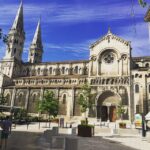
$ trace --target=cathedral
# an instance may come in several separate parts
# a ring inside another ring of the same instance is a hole
[[[131,42],[123,39],[112,33],[109,29],[106,35],[105,35],[90,45],[90,55],[88,60],[55,62],[42,62],[43,47],[42,45],[40,21],[39,21],[31,44],[29,50],[28,62],[22,62],[22,54],[25,40],[25,36],[23,14],[23,5],[20,4],[16,17],[8,34],[8,42],[5,55],[0,62],[0,92],[6,97],[7,103],[4,105],[10,108],[25,108],[30,113],[36,114],[37,112],[35,108],[37,99],[42,99],[45,91],[49,90],[54,92],[59,101],[59,115],[66,117],[80,116],[82,115],[78,101],[78,95],[81,94],[81,87],[87,82],[90,86],[93,94],[92,101],[93,105],[89,112],[89,117],[97,118],[106,121],[108,120],[112,122],[116,120],[117,116],[116,112],[119,105],[122,104],[125,109],[124,119],[129,120],[133,120],[136,113],[142,113],[146,114],[150,109],[150,57],[132,57],[131,55],[132,51]]]

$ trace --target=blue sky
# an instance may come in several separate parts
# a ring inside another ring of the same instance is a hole
[[[132,41],[132,56],[145,56],[150,55],[150,45],[148,35],[148,25],[144,21],[144,16],[148,8],[143,8],[139,6],[137,0],[133,0],[134,4],[132,10],[132,5],[131,0],[23,0],[24,6],[24,22],[25,26],[26,38],[23,55],[23,60],[27,62],[28,53],[29,49],[36,27],[39,18],[41,15],[42,32],[42,36],[43,44],[44,48],[43,61],[53,61],[76,60],[84,60],[89,58],[89,46],[95,41],[107,33],[109,27],[111,27],[112,32],[128,41]],[[11,27],[15,17],[18,7],[20,3],[20,0],[0,0],[0,26],[6,34]],[[0,41],[0,58],[4,57],[5,51],[5,45]],[[134,10],[134,15],[131,14]]]

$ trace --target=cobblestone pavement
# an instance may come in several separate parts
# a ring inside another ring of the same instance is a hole
[[[50,150],[50,146],[49,144],[44,138],[42,133],[23,132],[18,131],[14,131],[11,136],[8,140],[8,145],[7,150]],[[110,140],[106,140],[101,137],[95,137],[89,138],[77,137],[79,142],[78,149],[79,150],[135,150],[135,149],[124,146],[118,142],[115,142]]]
[[[15,131],[14,133],[14,130],[8,140],[8,143],[7,150],[49,150],[49,144],[43,141],[42,140],[41,135],[42,137],[42,133],[25,132]]]

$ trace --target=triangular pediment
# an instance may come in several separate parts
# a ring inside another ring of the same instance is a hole
[[[92,48],[104,41],[106,41],[110,42],[111,40],[115,40],[127,46],[131,44],[131,42],[129,41],[127,41],[121,38],[110,32],[110,29],[107,34],[92,44],[91,43],[90,48]]]

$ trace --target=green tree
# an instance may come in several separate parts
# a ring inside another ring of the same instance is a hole
[[[59,106],[58,99],[55,98],[55,96],[54,92],[50,91],[46,91],[43,97],[43,100],[39,100],[38,103],[37,108],[38,112],[43,113],[41,112],[45,112],[49,115],[49,119],[51,115],[53,117],[55,118],[58,114],[58,110]]]
[[[85,117],[87,118],[89,116],[86,116],[86,113],[88,110],[89,109],[92,107],[92,96],[93,94],[91,92],[91,88],[88,84],[84,84],[81,89],[81,91],[78,96],[78,103],[81,107],[81,112],[84,113],[85,113]]]
[[[139,3],[142,7],[146,7],[147,6],[147,2],[144,0],[138,0]]]
[[[122,102],[118,105],[117,110],[117,114],[120,119],[123,120],[123,115],[124,115],[126,111],[125,107],[122,103]]]

